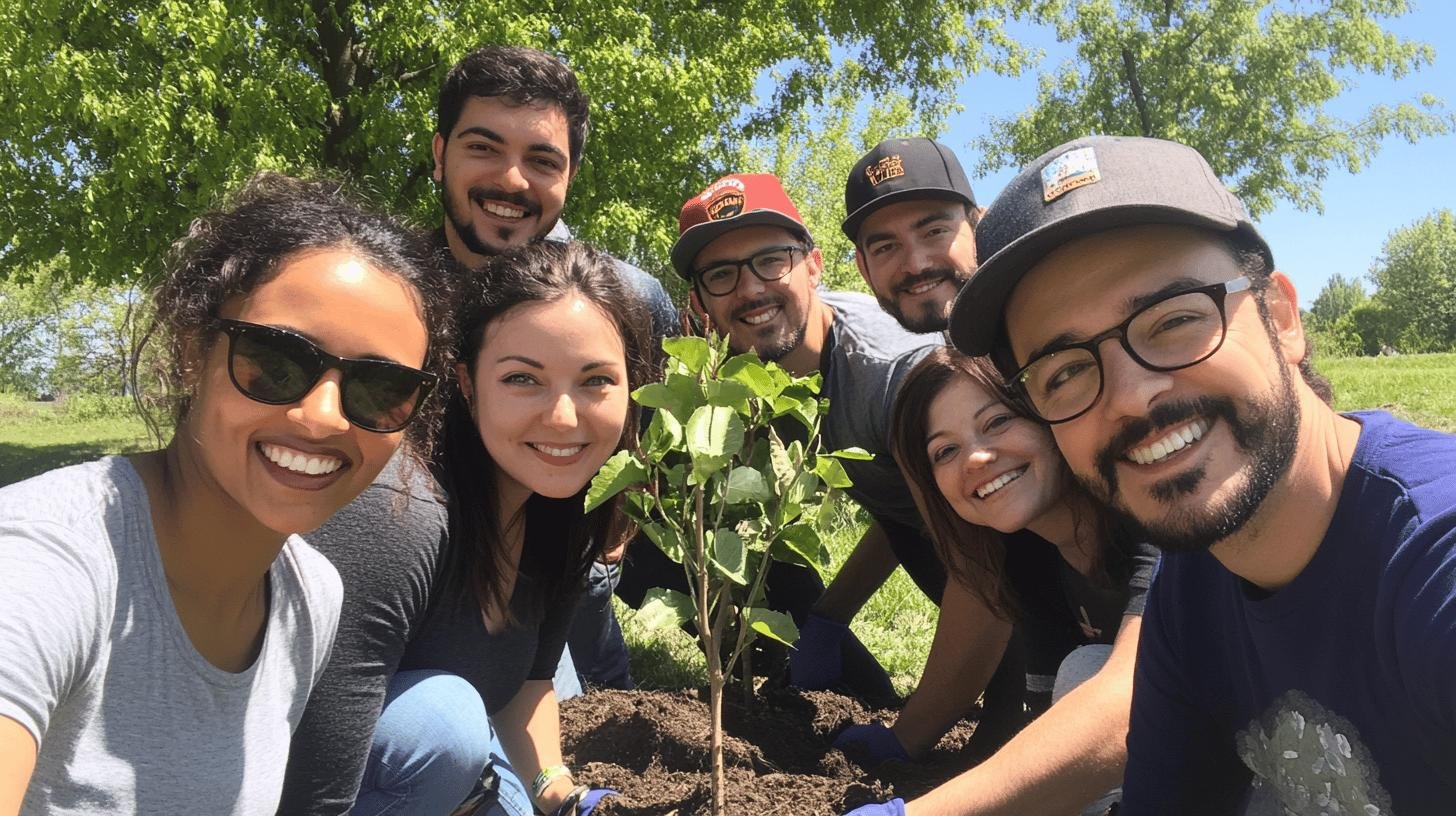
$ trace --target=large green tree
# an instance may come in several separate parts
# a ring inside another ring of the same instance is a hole
[[[564,56],[593,98],[594,131],[566,213],[580,234],[656,268],[672,239],[673,215],[685,195],[717,172],[742,141],[771,136],[782,119],[837,91],[867,98],[905,88],[916,108],[943,105],[967,72],[989,66],[1014,70],[1022,50],[1002,32],[1000,19],[1030,0],[955,0],[943,3],[873,0],[765,0],[749,3],[684,0],[545,2],[398,0],[101,0],[0,0],[0,278],[66,251],[77,276],[110,281],[150,269],[191,217],[257,169],[324,170],[358,179],[387,204],[428,219],[437,218],[429,170],[435,93],[445,70],[468,49],[489,42],[527,43]],[[763,99],[755,94],[765,69],[776,66],[781,74]],[[846,58],[865,68],[851,74],[834,70]]]
[[[1446,208],[1391,233],[1370,272],[1370,277],[1377,287],[1376,297],[1398,317],[1401,326],[1400,347],[1402,351],[1448,350],[1456,347],[1456,215]]]
[[[1281,198],[1303,209],[1321,208],[1320,185],[1332,167],[1358,172],[1377,151],[1382,140],[1393,134],[1411,141],[1450,130],[1453,121],[1439,100],[1425,94],[1394,104],[1376,104],[1353,121],[1334,116],[1326,108],[1363,73],[1400,77],[1434,62],[1432,47],[1385,31],[1383,23],[1410,10],[1406,0],[1337,0],[1302,2],[1290,0],[1053,0],[1042,8],[1042,19],[1055,25],[1058,41],[1075,44],[1077,58],[1042,76],[1035,105],[1017,116],[993,119],[991,133],[980,142],[983,170],[1023,163],[1063,142],[1089,133],[1161,137],[1197,147],[1255,216],[1270,211]]]

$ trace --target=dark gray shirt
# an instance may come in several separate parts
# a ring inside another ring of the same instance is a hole
[[[873,461],[843,461],[854,486],[846,492],[875,517],[918,529],[924,527],[908,488],[890,452],[890,414],[901,383],[912,367],[943,341],[940,335],[908,333],[867,294],[820,290],[820,297],[834,311],[834,319],[821,360],[822,395],[830,400],[829,413],[822,427],[822,441],[826,451],[858,446],[876,455]]]

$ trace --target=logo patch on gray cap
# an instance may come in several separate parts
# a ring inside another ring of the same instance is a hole
[[[1060,155],[1047,164],[1041,171],[1044,201],[1049,203],[1072,189],[1101,181],[1101,177],[1093,147],[1081,147]]]

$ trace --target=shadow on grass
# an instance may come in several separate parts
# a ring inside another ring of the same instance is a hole
[[[121,452],[131,452],[148,447],[141,441],[129,445],[110,438],[82,442],[30,445],[0,442],[0,487],[18,482],[52,469],[94,460],[109,454]]]

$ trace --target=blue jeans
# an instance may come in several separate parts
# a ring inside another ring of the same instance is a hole
[[[358,797],[351,813],[357,816],[414,816],[440,816],[450,813],[482,783],[490,791],[476,812],[477,816],[531,816],[533,812],[528,793],[507,760],[478,693],[467,681],[453,674],[433,670],[399,671],[390,682]],[[553,681],[559,701],[582,694],[569,650],[564,650]]]
[[[611,604],[611,598],[621,576],[620,564],[607,565],[596,561],[591,568],[585,590],[578,600],[568,637],[570,651],[582,681],[595,687],[628,690],[635,688],[630,672],[629,657],[623,635]]]

